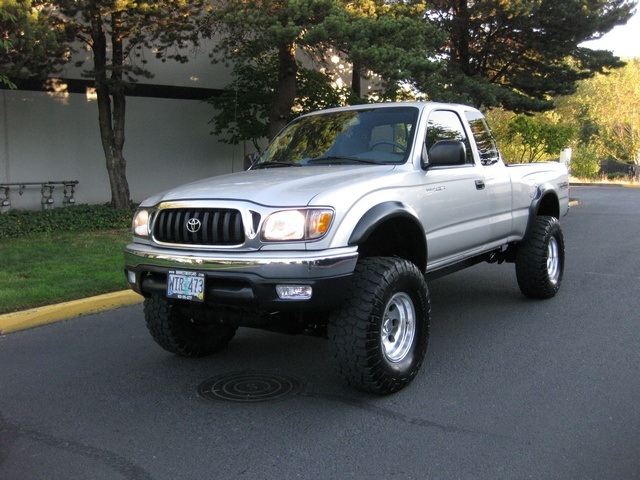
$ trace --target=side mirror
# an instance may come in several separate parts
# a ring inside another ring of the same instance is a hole
[[[428,151],[426,163],[425,161],[423,152],[423,167],[465,165],[467,157],[466,147],[464,143],[460,141],[450,140],[442,140],[435,143]]]
[[[244,170],[246,170],[250,169],[257,160],[258,160],[259,156],[256,152],[251,154],[247,154],[244,158]]]

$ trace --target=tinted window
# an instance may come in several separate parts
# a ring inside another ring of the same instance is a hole
[[[468,140],[461,121],[457,114],[453,111],[441,110],[432,111],[429,117],[425,142],[428,151],[436,142],[443,140],[454,140],[461,141],[465,144],[467,151],[467,159],[466,163],[470,164],[474,163]]]
[[[477,112],[464,112],[471,128],[480,157],[481,163],[484,165],[490,165],[500,161],[499,152],[493,136],[483,116]]]

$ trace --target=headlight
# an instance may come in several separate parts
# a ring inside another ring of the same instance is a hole
[[[146,210],[138,210],[135,214],[133,219],[132,226],[133,234],[138,236],[142,236],[146,237],[149,236],[149,212]]]
[[[331,223],[333,216],[333,211],[328,209],[302,209],[298,210],[287,210],[276,212],[268,216],[264,224],[262,231],[262,238],[266,241],[280,241],[311,240],[320,238],[327,232]]]

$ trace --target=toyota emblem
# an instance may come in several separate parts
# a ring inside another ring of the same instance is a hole
[[[199,219],[195,218],[189,218],[186,223],[186,227],[189,232],[193,233],[197,233],[201,228],[201,222]]]

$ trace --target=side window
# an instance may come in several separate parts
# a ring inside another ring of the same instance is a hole
[[[465,144],[467,151],[467,164],[473,164],[474,162],[468,139],[463,127],[461,120],[455,112],[446,110],[438,110],[431,112],[429,117],[425,142],[428,151],[436,142],[443,140],[454,140],[461,141]]]
[[[465,113],[473,134],[474,139],[478,150],[481,162],[484,165],[491,165],[497,163],[500,158],[499,152],[494,138],[483,116],[478,112],[472,112],[470,111]]]

